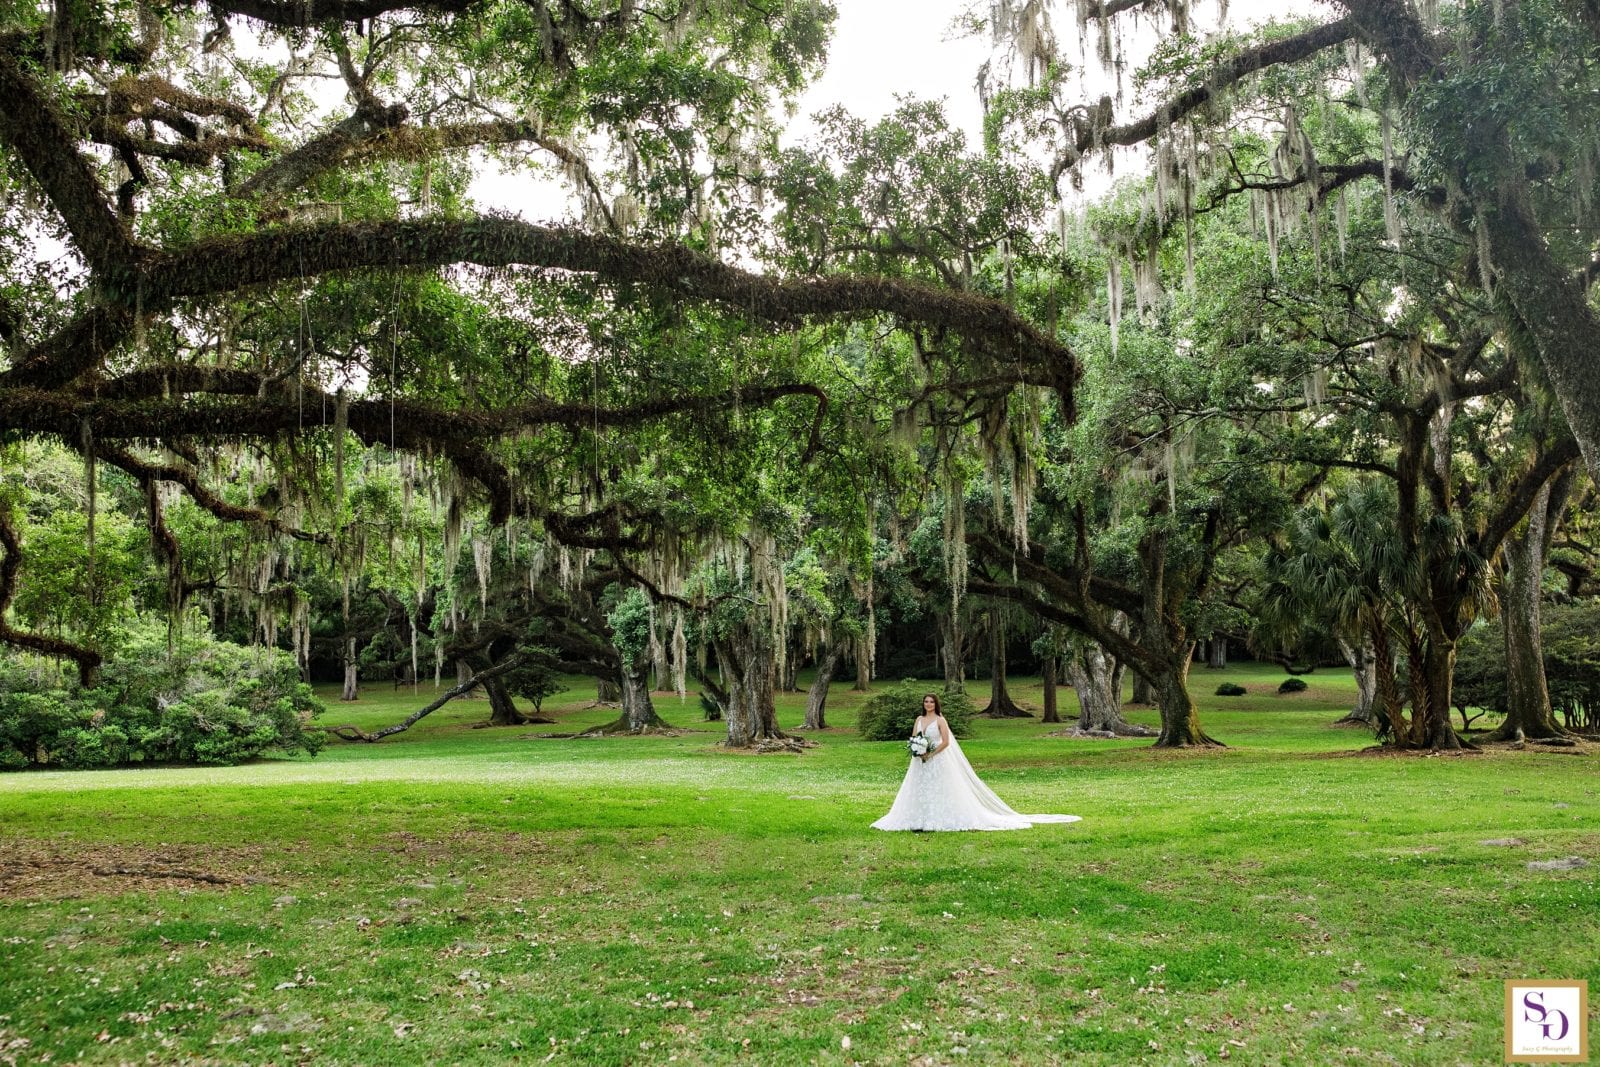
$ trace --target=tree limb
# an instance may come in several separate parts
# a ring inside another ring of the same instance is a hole
[[[174,464],[149,463],[122,449],[101,449],[96,457],[127,472],[146,487],[156,481],[167,481],[181,486],[199,506],[223,521],[259,523],[273,532],[303,541],[327,545],[333,543],[330,536],[298,529],[259,509],[233,505],[213,493],[200,482],[196,472]]]
[[[436,15],[459,14],[469,9],[477,0],[206,0],[206,6],[219,15],[235,15],[278,27],[309,27],[332,21],[357,24],[394,11],[414,11]]]
[[[442,707],[451,700],[463,695],[488,680],[520,667],[524,658],[521,653],[515,653],[504,661],[478,673],[448,690],[431,703],[409,716],[400,723],[385,727],[375,732],[368,733],[353,725],[314,727],[349,741],[361,741],[373,743],[408,729],[423,718]]]
[[[10,147],[60,213],[80,252],[93,270],[102,274],[133,267],[138,251],[132,237],[110,207],[100,185],[53,102],[37,90],[34,80],[25,74],[12,54],[0,47],[0,99],[7,101],[0,111],[0,139]]]
[[[1295,62],[1354,37],[1357,29],[1353,19],[1347,18],[1317,26],[1307,31],[1241,51],[1207,71],[1200,84],[1183,91],[1163,103],[1144,118],[1119,126],[1109,126],[1110,99],[1079,109],[1087,118],[1075,115],[1073,123],[1073,143],[1051,168],[1052,183],[1088,152],[1112,145],[1130,146],[1147,141],[1178,120],[1206,105],[1222,90],[1263,69],[1276,65]]]
[[[1037,361],[1052,371],[1055,382],[1075,382],[1078,372],[1071,348],[1040,331],[1003,302],[977,294],[936,289],[917,282],[877,276],[853,276],[784,280],[742,270],[676,244],[637,245],[568,228],[538,226],[512,219],[486,218],[468,221],[403,221],[287,227],[255,234],[204,241],[168,256],[145,272],[145,304],[232,291],[245,287],[341,270],[473,263],[483,266],[530,266],[588,274],[610,283],[637,283],[667,295],[715,303],[782,326],[818,318],[884,313],[914,323],[945,328],[980,347]]]

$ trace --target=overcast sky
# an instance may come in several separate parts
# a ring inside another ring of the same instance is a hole
[[[975,84],[976,71],[990,52],[987,40],[948,40],[950,23],[968,4],[968,0],[835,0],[839,14],[825,72],[804,95],[785,141],[797,140],[811,131],[810,115],[834,104],[843,104],[856,115],[871,122],[894,109],[896,92],[924,99],[946,98],[951,119],[975,138],[982,124]]]

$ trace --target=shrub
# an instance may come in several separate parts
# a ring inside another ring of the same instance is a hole
[[[525,698],[532,703],[535,716],[541,716],[543,699],[567,689],[556,669],[558,659],[551,650],[542,646],[527,646],[520,649],[526,658],[522,666],[508,673],[504,679],[506,689],[514,696]]]
[[[894,740],[901,741],[909,737],[916,719],[921,712],[923,695],[934,691],[939,697],[945,717],[957,738],[970,736],[972,716],[976,713],[971,700],[965,693],[946,694],[937,686],[930,686],[912,679],[908,679],[875,695],[862,705],[858,720],[858,730],[863,739],[885,741]]]
[[[1222,683],[1215,691],[1215,695],[1220,696],[1239,696],[1246,695],[1247,691],[1244,687],[1233,683]]]
[[[1308,686],[1303,679],[1291,677],[1280,684],[1277,690],[1278,694],[1287,694],[1307,691]]]
[[[272,750],[317,752],[323,737],[305,727],[323,708],[299,678],[292,656],[280,650],[243,647],[214,639],[207,634],[174,634],[170,654],[165,621],[139,621],[125,633],[103,668],[98,686],[86,690],[54,666],[41,668],[13,654],[0,655],[0,770],[46,765],[70,768],[105,767],[144,762],[240,763]]]

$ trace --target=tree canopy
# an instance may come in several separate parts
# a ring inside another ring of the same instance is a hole
[[[1600,472],[1600,392],[1596,392],[1594,57],[1600,23],[1583,4],[1444,3],[1420,8],[1340,0],[1331,17],[1238,30],[1179,0],[1077,5],[1078,63],[1055,29],[1066,12],[1042,0],[1002,0],[962,20],[995,44],[979,79],[985,128],[971,141],[935,102],[908,100],[874,123],[831,108],[808,144],[779,148],[785,110],[823,66],[835,10],[824,2],[417,2],[0,4],[0,460],[0,645],[73,663],[86,685],[149,616],[290,652],[303,680],[337,662],[351,698],[363,672],[487,690],[495,724],[519,721],[514,695],[548,692],[550,671],[592,673],[620,693],[619,730],[659,728],[650,688],[696,681],[737,744],[785,744],[771,698],[805,660],[822,676],[806,725],[821,728],[828,679],[848,660],[864,685],[908,641],[957,690],[982,633],[1001,714],[1008,643],[1022,637],[1049,679],[1063,655],[1078,686],[1106,688],[1130,669],[1161,708],[1160,745],[1209,745],[1187,674],[1199,641],[1232,641],[1295,663],[1341,648],[1373,675],[1378,724],[1396,745],[1451,748],[1454,660],[1468,633],[1511,601],[1531,620],[1548,552],[1580,588],[1590,569],[1578,465]],[[514,181],[558,177],[579,207],[562,225],[480,209],[471,180],[492,166]],[[1121,156],[1137,164],[1087,204],[1064,188]],[[1162,24],[1154,50],[1131,61],[1122,26],[1152,16]]]

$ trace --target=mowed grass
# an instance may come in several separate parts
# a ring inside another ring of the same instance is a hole
[[[882,834],[868,825],[888,808],[906,765],[898,745],[859,742],[850,726],[861,695],[836,687],[820,745],[799,756],[727,753],[692,698],[658,697],[659,711],[686,733],[652,738],[553,738],[615,717],[575,689],[548,702],[561,725],[475,731],[484,702],[459,702],[377,746],[332,742],[319,758],[230,767],[0,776],[0,1062],[420,1063],[1015,1063],[1485,1064],[1501,1062],[1503,978],[1578,978],[1600,987],[1600,781],[1593,754],[1527,750],[1458,757],[1371,757],[1367,733],[1330,726],[1352,699],[1347,677],[1317,672],[1307,693],[1278,697],[1278,671],[1249,666],[1193,675],[1207,729],[1227,750],[1161,753],[1144,741],[1075,741],[1036,721],[979,722],[965,750],[985,780],[1017,810],[1081,814],[1083,823],[996,834]],[[327,721],[386,725],[429,700],[380,686],[355,706],[331,700]],[[1587,869],[1531,871],[1530,861],[1585,856]],[[783,695],[780,720],[798,723],[803,696]],[[1223,679],[1249,687],[1242,699],[1207,695]],[[1037,707],[1037,683],[1016,693]]]

